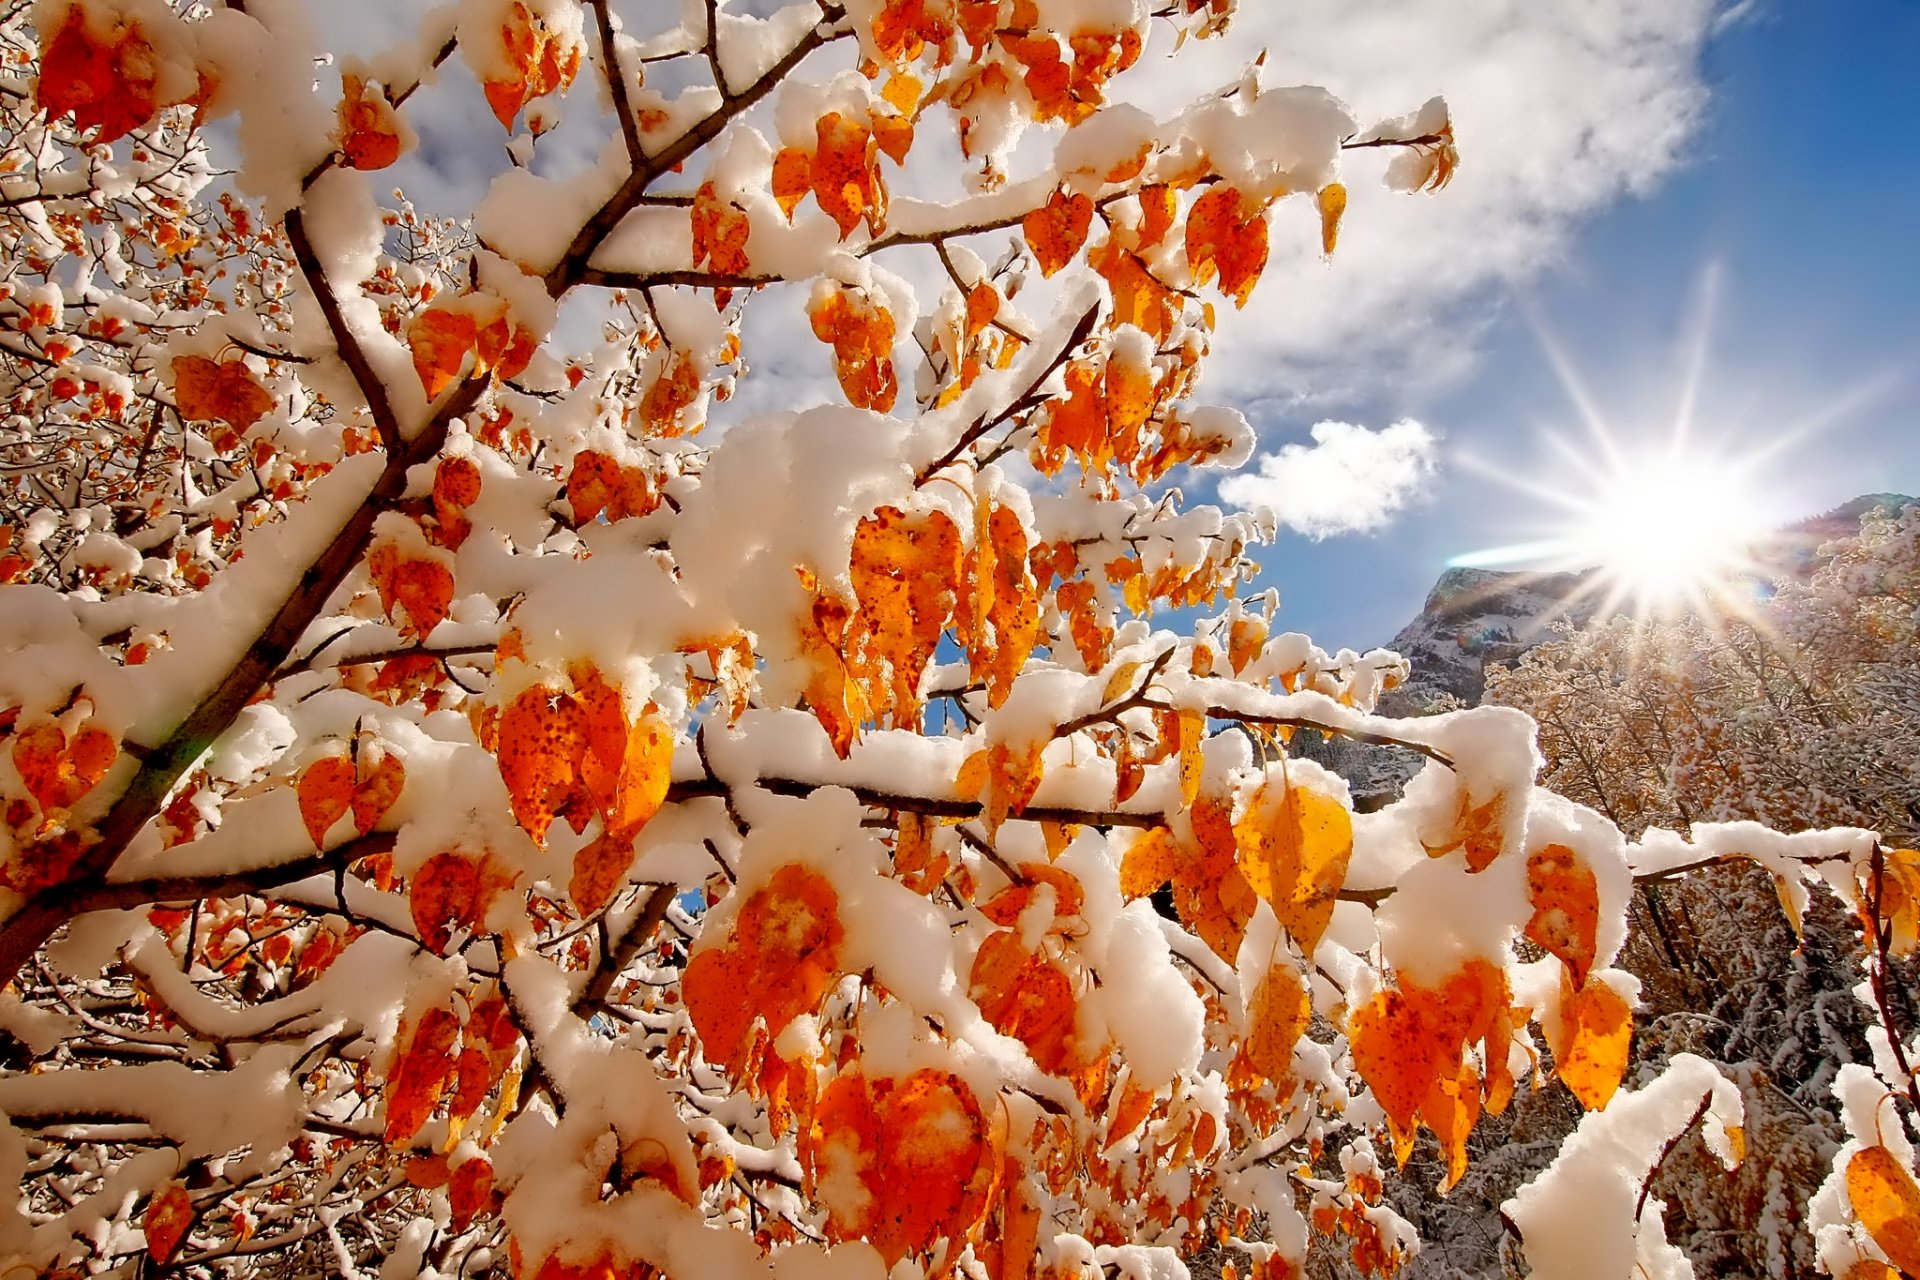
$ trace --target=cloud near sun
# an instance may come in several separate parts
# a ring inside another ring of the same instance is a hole
[[[1422,491],[1435,471],[1436,434],[1417,420],[1403,419],[1377,431],[1351,423],[1325,420],[1311,427],[1312,446],[1291,442],[1258,460],[1258,473],[1243,472],[1226,478],[1219,487],[1222,500],[1244,508],[1270,508],[1279,524],[1312,538],[1377,529]]]

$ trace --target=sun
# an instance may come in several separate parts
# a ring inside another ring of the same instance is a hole
[[[1592,495],[1577,501],[1565,536],[1565,559],[1576,566],[1594,566],[1613,593],[1630,598],[1642,613],[1681,604],[1697,604],[1753,573],[1752,544],[1768,532],[1767,506],[1749,468],[1734,458],[1703,453],[1677,441],[1612,458],[1608,467],[1596,476]]]
[[[1761,456],[1700,447],[1678,433],[1665,439],[1630,441],[1610,433],[1596,454],[1577,454],[1563,441],[1555,440],[1572,464],[1569,475],[1551,484],[1503,473],[1501,480],[1550,504],[1557,516],[1534,540],[1456,556],[1453,567],[1515,568],[1553,574],[1572,572],[1586,577],[1576,597],[1600,597],[1602,615],[1625,611],[1645,618],[1716,606],[1737,611],[1764,570],[1753,553],[1777,523],[1777,506],[1756,473]]]

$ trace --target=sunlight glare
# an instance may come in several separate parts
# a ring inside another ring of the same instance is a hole
[[[1748,545],[1767,530],[1761,503],[1742,467],[1730,459],[1709,457],[1674,448],[1623,456],[1586,501],[1569,534],[1568,558],[1597,566],[1619,589],[1649,605],[1697,595],[1741,569]]]

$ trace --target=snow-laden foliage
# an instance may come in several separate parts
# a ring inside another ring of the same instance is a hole
[[[6,7],[0,366],[8,402],[0,631],[2,1165],[22,1189],[0,1216],[0,1255],[38,1271],[714,1277],[1180,1276],[1183,1255],[1223,1246],[1244,1274],[1285,1277],[1327,1257],[1390,1274],[1418,1241],[1381,1199],[1381,1163],[1431,1131],[1454,1184],[1476,1121],[1553,1072],[1592,1117],[1509,1219],[1543,1260],[1591,1181],[1618,1203],[1606,1256],[1677,1271],[1643,1181],[1695,1093],[1737,1156],[1723,1085],[1692,1066],[1624,1093],[1636,983],[1618,966],[1634,879],[1743,855],[1799,886],[1823,878],[1875,927],[1879,960],[1913,946],[1915,862],[1859,828],[1783,836],[1747,823],[1628,841],[1604,816],[1537,788],[1533,722],[1495,706],[1400,723],[1370,710],[1406,664],[1270,633],[1274,597],[1241,598],[1267,521],[1191,502],[1168,481],[1247,460],[1245,419],[1194,399],[1213,326],[1260,285],[1270,235],[1304,235],[1335,252],[1353,163],[1405,192],[1443,188],[1457,160],[1443,103],[1368,126],[1325,90],[1264,85],[1259,67],[1164,120],[1107,98],[1114,78],[1228,22],[1229,0],[803,0],[766,15],[610,0],[471,0],[432,11],[391,48],[347,58],[292,0],[172,7],[163,0],[44,0]],[[1823,1249],[1908,1262],[1905,1116],[1875,1111],[1818,1214]],[[380,173],[424,148],[414,109],[477,81],[465,128],[505,145],[486,199],[460,223],[423,219]],[[765,326],[812,337],[837,399],[707,426],[741,383]],[[1342,781],[1286,749],[1297,729],[1408,746],[1428,761],[1397,803],[1356,815]],[[1894,1032],[1871,1069],[1891,1085],[1908,1051]]]

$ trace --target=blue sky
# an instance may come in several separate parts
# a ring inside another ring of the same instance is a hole
[[[1311,540],[1290,532],[1264,554],[1264,580],[1282,591],[1281,624],[1332,646],[1381,644],[1417,611],[1433,580],[1453,555],[1539,536],[1555,527],[1557,509],[1470,466],[1468,455],[1577,491],[1587,477],[1541,440],[1552,429],[1584,451],[1590,437],[1541,340],[1549,333],[1626,449],[1669,431],[1704,312],[1706,343],[1693,435],[1743,456],[1799,429],[1760,470],[1769,512],[1790,520],[1873,490],[1920,493],[1920,146],[1911,135],[1920,105],[1920,4],[1913,0],[1764,0],[1706,39],[1697,67],[1710,96],[1673,169],[1642,195],[1624,195],[1574,223],[1554,258],[1529,279],[1480,290],[1452,313],[1451,323],[1476,327],[1476,351],[1449,381],[1369,380],[1365,367],[1323,370],[1350,381],[1354,394],[1256,414],[1267,438],[1327,417],[1376,424],[1411,415],[1442,435],[1438,469],[1421,496],[1383,530]],[[1474,139],[1460,139],[1470,165]]]

